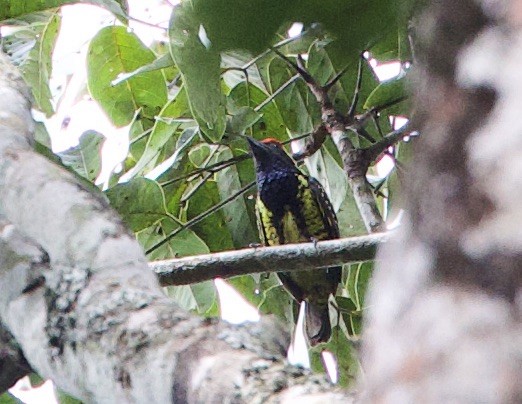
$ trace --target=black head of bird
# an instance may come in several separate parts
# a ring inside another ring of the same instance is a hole
[[[262,141],[258,141],[252,138],[247,137],[248,142],[254,158],[257,173],[263,173],[267,174],[272,172],[281,171],[287,172],[285,171],[297,172],[299,171],[295,165],[295,163],[283,148],[282,143],[276,139],[272,138],[267,138]]]

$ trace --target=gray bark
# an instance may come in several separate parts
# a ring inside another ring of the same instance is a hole
[[[417,40],[414,89],[414,103],[417,107],[413,124],[421,133],[407,186],[406,220],[400,237],[383,248],[369,296],[369,313],[364,341],[364,358],[367,402],[436,403],[446,402],[473,403],[522,403],[522,242],[520,202],[522,198],[522,121],[520,117],[522,95],[522,16],[519,1],[465,1],[434,0],[416,23]]]
[[[174,259],[152,262],[148,265],[159,277],[160,283],[164,286],[189,284],[212,279],[217,277],[226,278],[240,275],[264,272],[278,272],[283,268],[287,271],[315,270],[330,266],[373,260],[378,246],[386,242],[390,235],[383,233],[375,233],[371,235],[310,243],[292,244],[274,247],[253,248]]]
[[[86,188],[71,174],[34,152],[31,147],[33,122],[26,88],[17,72],[4,56],[0,55],[0,213],[3,217],[0,245],[0,321],[17,341],[31,366],[43,377],[52,379],[60,388],[86,402],[106,403],[135,402],[139,403],[198,402],[259,402],[282,401],[311,396],[326,402],[346,402],[351,396],[332,388],[323,377],[310,377],[303,371],[285,365],[284,357],[289,337],[277,322],[266,318],[257,324],[234,326],[195,317],[183,311],[163,294],[155,274],[149,270],[145,257],[138,243],[103,199]]]

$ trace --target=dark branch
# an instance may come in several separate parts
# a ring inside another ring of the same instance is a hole
[[[353,98],[347,114],[349,118],[353,118],[355,114],[356,109],[358,102],[360,90],[361,90],[362,80],[363,68],[362,70],[363,64],[363,59],[362,54],[359,59],[356,86],[354,92]]]
[[[280,94],[300,77],[297,73],[296,75],[293,76],[282,85],[272,94],[268,97],[254,109],[257,113],[259,111],[267,105],[274,100],[274,98]]]
[[[323,86],[324,91],[328,92],[339,80],[346,72],[350,66],[351,65],[347,65],[329,81]]]
[[[394,145],[404,138],[408,132],[408,124],[405,124],[400,128],[387,134],[383,139],[376,143],[365,149],[364,148],[364,153],[365,157],[369,163],[373,162],[379,155],[386,151],[389,147]]]
[[[321,106],[322,107],[327,107],[331,109],[332,105],[330,101],[326,90],[321,86],[317,82],[308,72],[304,66],[302,58],[299,56],[297,59],[297,63],[294,62],[286,56],[279,51],[274,48],[274,52],[299,74],[305,82],[316,99]],[[324,116],[324,110],[323,113]]]
[[[321,268],[348,263],[373,260],[378,246],[385,242],[389,237],[386,233],[372,234],[372,235],[312,243],[292,244],[283,246],[251,248],[234,251],[195,256],[149,263],[149,267],[156,272],[163,286],[189,284],[212,279],[217,277],[226,278],[241,275],[266,272],[293,271]]]
[[[163,188],[179,181],[200,175],[204,173],[213,173],[217,172],[237,163],[245,160],[252,157],[249,153],[240,155],[227,160],[222,161],[191,171],[191,172],[175,178],[171,179],[160,184]]]
[[[293,154],[293,159],[297,161],[301,160],[308,157],[312,155],[320,149],[326,139],[328,132],[323,124],[319,126],[319,127],[315,129],[313,133],[306,139],[304,148],[298,152]]]

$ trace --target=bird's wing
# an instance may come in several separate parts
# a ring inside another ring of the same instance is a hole
[[[313,177],[308,177],[309,183],[310,188],[313,195],[316,203],[321,211],[324,225],[327,230],[329,238],[332,239],[339,238],[340,234],[337,220],[335,212],[330,200],[321,184]]]

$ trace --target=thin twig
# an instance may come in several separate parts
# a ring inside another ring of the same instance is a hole
[[[208,172],[202,177],[198,183],[194,185],[192,189],[185,195],[180,199],[179,204],[183,204],[189,199],[207,182],[214,174],[213,172]]]
[[[281,93],[293,83],[299,79],[301,75],[297,74],[293,76],[288,80],[280,87],[260,104],[254,108],[254,111],[258,112],[259,111],[272,101],[273,101],[275,97]]]
[[[385,151],[391,146],[399,142],[407,134],[409,125],[405,124],[400,128],[396,130],[391,132],[383,137],[380,141],[374,144],[363,150],[365,158],[370,162],[374,161],[379,155]]]
[[[346,72],[350,66],[351,65],[347,65],[329,81],[323,86],[324,91],[328,92],[339,80]]]
[[[145,25],[149,27],[161,30],[165,32],[169,31],[168,30],[168,28],[146,21],[127,15],[127,17],[128,19],[137,23]]]
[[[219,203],[215,205],[191,219],[181,226],[172,232],[162,240],[157,243],[145,251],[146,256],[169,241],[178,234],[184,230],[189,228],[204,219],[218,210],[222,207],[235,199],[247,191],[255,185],[255,181],[253,181],[229,197],[223,200]]]
[[[354,91],[353,99],[348,111],[347,115],[349,119],[353,119],[356,109],[358,103],[359,95],[361,88],[362,84],[363,64],[363,59],[362,54],[359,58],[357,77],[356,84]]]
[[[148,135],[153,131],[153,128],[150,128],[144,131],[136,137],[135,138],[130,140],[129,143],[131,145],[139,141],[144,138]]]
[[[281,41],[274,45],[270,48],[262,52],[262,53],[255,57],[244,65],[243,64],[242,69],[247,69],[254,65],[257,61],[271,53],[273,49],[277,49],[286,45],[298,39],[303,35],[301,34],[297,36],[292,38],[287,38]]]
[[[272,48],[273,52],[277,54],[280,58],[293,68],[307,83],[312,83],[315,85],[317,85],[315,81],[311,75],[304,69],[285,55],[283,54],[278,50],[274,48]]]
[[[247,153],[232,158],[227,160],[222,161],[205,167],[194,170],[189,173],[179,176],[159,184],[163,187],[165,187],[182,180],[186,179],[205,173],[210,172],[214,173],[219,171],[232,165],[245,160],[251,157],[251,155]]]
[[[321,125],[314,130],[314,131],[306,140],[305,145],[302,150],[292,155],[293,159],[297,161],[301,160],[305,158],[309,157],[317,152],[321,147],[326,139],[328,132],[324,125]]]

